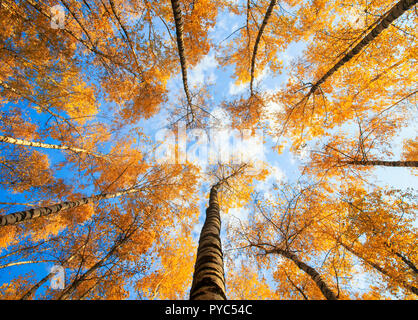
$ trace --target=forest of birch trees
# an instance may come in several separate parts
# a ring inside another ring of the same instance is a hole
[[[418,265],[417,182],[418,166],[417,103],[418,13],[417,0],[118,0],[0,0],[0,299],[15,300],[189,300],[414,300],[418,298]],[[232,147],[226,142],[233,131],[242,139]]]

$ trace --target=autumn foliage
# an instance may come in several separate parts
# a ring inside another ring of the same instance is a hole
[[[418,247],[416,178],[418,163],[418,142],[416,133],[417,61],[417,1],[275,0],[240,1],[218,0],[59,0],[0,0],[0,299],[188,299],[195,270],[206,264],[195,260],[207,246],[198,242],[208,202],[216,221],[209,233],[220,226],[222,266],[213,270],[222,270],[222,296],[231,299],[330,299],[418,299]],[[265,156],[261,170],[254,170],[254,163],[211,163],[205,167],[193,160],[171,163],[154,156],[163,142],[155,138],[157,131],[164,128],[177,133],[176,140],[167,140],[179,160],[179,133],[182,122],[187,130],[200,130],[202,136],[214,127],[248,131],[249,139],[262,130]],[[226,79],[239,93],[218,94],[210,81],[195,81],[196,73],[208,57],[214,57],[219,84]],[[65,268],[65,278],[59,291],[50,286],[56,274],[44,271],[55,265]],[[218,191],[216,201],[208,197],[215,185]],[[225,116],[217,117],[216,109],[222,109]]]

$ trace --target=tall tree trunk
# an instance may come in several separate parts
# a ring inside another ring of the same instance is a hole
[[[220,184],[215,184],[211,189],[210,193],[209,206],[206,211],[206,219],[201,232],[199,242],[192,285],[190,293],[190,300],[226,300],[223,259],[223,254],[220,236],[221,224],[217,192]]]
[[[4,136],[0,135],[0,142],[8,143],[17,145],[34,147],[38,148],[55,149],[63,150],[67,150],[71,151],[75,153],[84,153],[92,155],[96,157],[103,158],[105,158],[105,156],[101,155],[95,153],[81,148],[73,147],[62,145],[50,144],[46,143],[36,142],[20,139],[15,138],[8,136]]]
[[[355,250],[341,241],[337,242],[348,251],[359,258],[364,261],[364,263],[368,265],[376,270],[385,276],[389,278],[400,285],[407,290],[415,294],[416,295],[418,295],[418,288],[414,286],[411,285],[405,281],[400,279],[397,279],[394,277],[386,270],[376,263],[371,261]]]
[[[341,163],[352,165],[373,166],[382,166],[401,167],[418,167],[418,161],[393,161],[373,160],[355,160],[353,161],[344,161]]]
[[[371,42],[395,20],[398,18],[409,9],[413,7],[418,1],[418,0],[401,0],[387,12],[381,20],[360,42],[353,48],[347,53],[312,86],[308,95],[313,94],[323,82],[324,82],[333,74],[346,63],[349,61]]]
[[[329,287],[322,278],[320,274],[313,268],[302,261],[294,254],[288,251],[276,248],[268,252],[272,253],[276,253],[294,262],[298,268],[308,274],[315,283],[322,293],[327,300],[338,300],[336,295]]]
[[[180,2],[177,0],[171,0],[173,14],[175,21],[176,33],[178,52],[180,60],[182,75],[183,85],[184,91],[186,95],[187,103],[189,107],[193,117],[194,117],[192,104],[191,100],[191,96],[189,91],[187,73],[187,61],[186,61],[184,44],[183,35],[183,23],[182,14],[180,6]]]
[[[254,47],[251,62],[251,72],[250,89],[250,93],[252,97],[253,95],[253,88],[254,76],[255,66],[256,56],[259,44],[264,30],[273,11],[275,4],[276,6],[277,0],[271,0],[270,3],[263,20],[258,33],[257,36]],[[249,3],[247,6],[247,11],[249,11]],[[248,22],[248,17],[247,20]]]
[[[104,199],[115,198],[124,195],[138,192],[142,190],[141,188],[133,188],[122,191],[113,193],[108,193],[100,194],[89,197],[83,198],[78,200],[62,202],[58,204],[26,210],[0,216],[0,227],[3,226],[16,224],[21,222],[27,220],[33,219],[41,216],[45,216],[57,213],[64,210],[77,207]]]

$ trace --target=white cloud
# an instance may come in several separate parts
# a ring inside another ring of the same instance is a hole
[[[220,212],[222,224],[223,224],[227,227],[225,229],[231,228],[231,227],[235,228],[239,228],[244,226],[248,224],[250,209],[241,207],[239,208],[229,208],[227,212],[225,212],[221,210]]]
[[[303,147],[301,147],[300,151],[298,153],[298,158],[303,161],[304,159],[305,161],[308,157],[310,152],[309,153],[309,148],[305,146]]]
[[[249,82],[245,83],[242,83],[238,85],[235,84],[235,81],[229,83],[229,94],[232,95],[238,94],[244,92],[245,90],[249,90],[250,83]],[[265,78],[270,74],[270,72],[269,68],[264,68],[262,72],[254,79],[254,87],[256,87],[258,82],[259,82]]]
[[[271,169],[269,177],[270,178],[274,180],[272,181],[277,183],[283,181],[283,180],[286,176],[283,170],[281,169],[277,166],[272,166]]]
[[[264,121],[268,124],[271,129],[277,129],[282,125],[281,121],[278,121],[278,115],[284,112],[285,109],[283,103],[275,101],[274,94],[278,92],[279,88],[278,86],[265,90],[266,96],[266,101],[265,105],[262,110],[262,121]]]
[[[281,59],[283,61],[283,65],[285,66],[289,66],[291,61],[294,58],[290,55],[285,51],[286,52],[281,52],[277,54],[278,59]]]
[[[266,104],[262,111],[262,120],[266,122],[272,130],[279,127],[281,123],[276,119],[278,119],[278,115],[284,111],[284,106],[280,103],[275,102],[271,100],[266,103]]]
[[[228,215],[229,215],[234,218],[236,218],[243,222],[247,221],[249,216],[249,209],[245,208],[232,208],[228,210]]]
[[[207,55],[194,67],[190,70],[189,75],[189,82],[191,86],[197,86],[202,84],[206,82],[213,82],[216,80],[216,76],[214,70],[218,67],[218,63],[215,58],[215,54],[212,52]]]
[[[235,82],[230,82],[229,87],[229,93],[230,95],[234,95],[239,94],[243,92],[249,88],[249,84],[247,83],[242,83],[238,85],[235,84]]]
[[[349,25],[354,28],[363,28],[365,23],[361,13],[362,13],[360,9],[358,8],[353,7],[346,9],[345,17],[348,21]]]
[[[212,117],[210,117],[209,122],[210,127],[230,127],[232,122],[231,118],[227,111],[220,107],[215,107],[214,109],[210,111]]]
[[[269,101],[266,105],[267,112],[272,114],[282,112],[284,110],[284,106],[282,104],[274,102],[275,101]]]
[[[269,67],[265,67],[259,75],[254,79],[255,83],[256,83],[264,79],[265,78],[271,73]]]
[[[285,173],[279,166],[275,165],[272,165],[268,167],[269,173],[267,177],[262,181],[258,181],[255,187],[257,191],[259,191],[263,193],[264,197],[271,200],[273,197],[271,193],[273,183],[277,184],[283,181],[287,178]]]
[[[199,237],[199,236],[203,227],[203,222],[200,222],[195,224],[192,230],[192,235],[197,237],[198,239]]]

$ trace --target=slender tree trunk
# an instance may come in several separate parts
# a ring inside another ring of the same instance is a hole
[[[191,96],[189,91],[187,73],[187,61],[186,61],[184,44],[183,35],[183,23],[182,14],[180,6],[180,2],[177,0],[171,0],[173,14],[175,21],[176,33],[178,52],[180,60],[182,74],[183,86],[187,101],[187,102],[193,117],[193,109],[191,100]]]
[[[21,300],[28,300],[41,286],[54,276],[54,273],[50,272],[42,279],[30,289],[19,299]]]
[[[393,254],[402,260],[408,267],[410,269],[416,274],[418,274],[418,269],[412,261],[407,258],[409,257],[407,257],[401,253],[393,249],[390,243],[386,241],[384,244],[392,254]]]
[[[14,206],[18,205],[27,206],[38,206],[33,204],[28,203],[24,203],[12,202],[0,202],[0,205]]]
[[[29,261],[25,261],[11,262],[4,265],[0,265],[0,269],[6,268],[9,267],[21,265],[30,264],[43,263],[48,261],[42,260],[40,261],[36,260],[27,260]]]
[[[96,157],[103,158],[105,158],[105,156],[97,154],[81,148],[73,147],[62,145],[50,144],[38,142],[28,141],[29,140],[18,139],[8,136],[4,136],[0,135],[0,142],[8,143],[17,145],[34,147],[39,148],[53,149],[64,150],[68,150],[77,153],[84,153],[92,155]]]
[[[418,296],[418,288],[409,284],[406,281],[397,279],[392,276],[388,271],[384,269],[379,265],[369,260],[361,254],[349,246],[343,243],[342,241],[338,241],[338,243],[348,251],[362,260],[368,265],[376,270],[385,276],[391,279],[402,286],[402,287]]]
[[[85,296],[87,296],[90,292],[96,288],[99,283],[98,280],[96,283],[87,290],[80,296],[79,295],[79,300],[83,300]]]
[[[277,0],[271,0],[259,30],[255,43],[251,61],[251,72],[250,89],[250,93],[252,97],[253,95],[253,88],[254,76],[255,66],[256,56],[259,44],[264,30],[273,11],[275,4],[276,6]],[[247,6],[247,11],[249,11],[249,3]]]
[[[312,86],[310,90],[309,95],[314,93],[322,83],[326,81],[326,80],[346,63],[349,61],[371,42],[383,31],[388,28],[391,23],[398,18],[409,9],[413,7],[417,2],[417,0],[401,0],[394,6],[385,14],[383,19],[370,31],[358,44],[347,53],[325,74]]]
[[[293,282],[288,274],[286,274],[286,276],[288,280],[295,289],[302,295],[305,300],[309,300],[309,299],[303,290],[300,288]]]
[[[109,0],[110,6],[113,13],[123,31],[125,35],[126,39],[134,57],[135,63],[142,76],[143,73],[140,66],[138,57],[134,48],[134,46],[127,30],[121,20],[117,12],[117,10],[114,4],[113,0]]]
[[[372,160],[364,160],[366,161],[359,160],[356,160],[352,161],[344,161],[341,163],[352,165],[373,166],[381,166],[400,167],[418,167],[418,161],[392,161]]]
[[[413,262],[403,255],[398,252],[394,251],[391,251],[402,260],[415,274],[418,274],[418,269]]]
[[[84,281],[106,262],[116,251],[119,248],[132,236],[136,229],[123,236],[121,240],[116,240],[114,244],[104,257],[96,263],[94,265],[78,278],[74,279],[72,283],[64,289],[58,297],[57,300],[64,300],[68,299],[73,292],[77,289],[80,284]]]
[[[40,287],[55,275],[55,273],[51,272],[50,272],[36,284],[23,295],[22,296],[20,299],[21,300],[28,300]],[[82,246],[74,253],[67,259],[61,264],[63,265],[67,263],[72,261],[80,251],[80,250],[84,248],[86,244],[85,244]]]
[[[1,86],[5,89],[10,91],[19,96],[27,100],[40,108],[44,111],[57,118],[62,120],[71,126],[71,125],[67,119],[54,112],[48,108],[42,105],[37,101],[33,98],[27,95],[23,92],[17,90],[1,80],[0,81],[0,86]]]
[[[111,68],[107,62],[108,61],[117,66],[127,71],[136,77],[137,75],[135,71],[128,67],[123,63],[114,58],[113,56],[107,53],[103,52],[90,40],[91,38],[89,34],[87,34],[88,40],[83,39],[77,36],[77,34],[67,28],[63,27],[62,31],[70,35],[74,39],[79,42],[87,49],[98,56],[101,59],[102,63],[108,72]],[[42,5],[38,2],[34,0],[25,0],[30,5],[42,15],[49,20],[53,19],[49,13],[48,6],[44,12]],[[21,18],[28,19],[26,16]]]
[[[215,184],[211,189],[210,193],[209,206],[206,211],[206,219],[201,232],[199,242],[192,285],[190,293],[190,300],[226,300],[223,259],[223,254],[220,236],[221,224],[218,200],[218,195],[217,195],[219,184]]]
[[[112,193],[108,193],[100,194],[89,197],[83,198],[78,200],[62,202],[58,204],[26,210],[0,216],[0,227],[3,226],[16,224],[26,220],[30,220],[41,216],[45,216],[57,213],[64,210],[77,207],[104,199],[115,198],[124,195],[138,192],[142,190],[137,188],[132,188],[123,191]]]
[[[315,269],[303,262],[294,254],[288,251],[279,249],[275,249],[270,251],[270,252],[279,254],[288,259],[294,262],[298,268],[308,274],[315,283],[322,293],[327,300],[338,300],[336,295],[329,287],[324,281],[319,273]]]
[[[32,251],[42,245],[46,243],[46,241],[43,241],[37,244],[32,246],[24,247],[21,248],[8,253],[2,256],[0,256],[0,260],[4,259],[11,256],[22,252],[31,250]],[[38,250],[37,252],[39,252]]]

